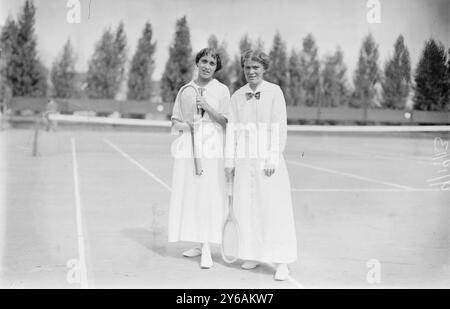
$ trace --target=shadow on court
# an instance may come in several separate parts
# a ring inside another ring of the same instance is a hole
[[[170,256],[174,258],[179,257],[179,254],[177,254],[168,250],[167,246],[161,238],[164,233],[163,229],[151,230],[143,228],[131,228],[120,231],[121,235],[141,245],[147,249],[163,257]]]

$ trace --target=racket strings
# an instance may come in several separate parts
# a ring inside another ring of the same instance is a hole
[[[200,116],[198,113],[197,98],[198,92],[197,88],[189,84],[180,90],[179,100],[181,117],[185,121],[192,123],[196,122],[196,117]],[[194,163],[195,175],[199,176],[203,174],[203,171],[200,159],[198,140],[201,144],[201,141],[195,132],[195,131],[191,126],[191,139],[193,154]]]
[[[233,262],[237,259],[239,250],[239,232],[236,224],[232,221],[228,221],[225,225],[223,231],[222,249],[222,253],[223,257],[226,262]]]

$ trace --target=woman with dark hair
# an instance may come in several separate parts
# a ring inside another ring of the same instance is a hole
[[[225,215],[225,179],[223,158],[224,132],[227,120],[227,112],[230,99],[230,94],[227,87],[212,77],[221,67],[220,55],[213,48],[204,48],[196,55],[195,60],[198,76],[188,83],[196,87],[201,95],[197,96],[197,105],[203,110],[201,120],[197,123],[189,124],[182,121],[179,106],[179,93],[177,96],[172,113],[173,131],[184,133],[172,144],[172,153],[175,157],[173,171],[172,190],[169,215],[168,238],[169,242],[186,241],[201,244],[182,253],[186,257],[193,257],[201,255],[201,268],[210,268],[213,264],[210,248],[210,244],[221,244],[222,225]],[[204,174],[198,176],[194,174],[194,164],[192,156],[180,156],[173,150],[182,148],[192,155],[190,126],[194,127],[197,145],[202,149],[201,162]]]
[[[288,280],[289,272],[288,263],[294,262],[297,258],[297,241],[292,206],[290,184],[289,177],[283,155],[287,136],[287,126],[286,105],[283,93],[279,86],[264,80],[264,74],[269,65],[269,58],[263,52],[250,50],[241,55],[241,63],[247,83],[232,95],[226,134],[226,153],[225,162],[227,179],[234,177],[234,198],[235,212],[240,228],[240,236],[239,257],[245,261],[241,267],[245,269],[252,269],[261,263],[276,264],[275,280]]]

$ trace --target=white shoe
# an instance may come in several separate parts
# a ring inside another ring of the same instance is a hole
[[[208,269],[212,267],[213,265],[213,263],[209,246],[208,244],[204,244],[201,251],[201,265],[200,263],[201,268]]]
[[[259,266],[259,263],[254,261],[248,261],[244,262],[241,266],[241,268],[248,270],[255,268],[255,267]]]
[[[201,253],[202,253],[200,248],[196,247],[183,252],[183,256],[188,257],[195,257],[201,255]]]
[[[276,272],[274,276],[274,279],[278,281],[284,281],[288,279],[289,275],[289,269],[287,265],[288,264],[282,263],[277,266]]]

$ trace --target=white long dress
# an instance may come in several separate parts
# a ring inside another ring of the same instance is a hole
[[[194,162],[192,156],[191,136],[189,132],[183,133],[176,138],[172,145],[172,155],[174,159],[172,185],[168,224],[168,242],[174,242],[178,241],[209,242],[215,244],[221,244],[222,227],[226,213],[224,162],[223,156],[224,148],[224,137],[223,130],[219,124],[212,121],[206,112],[203,117],[201,127],[196,136],[196,141],[200,147],[203,172],[202,176],[196,176],[194,172]],[[209,105],[226,117],[230,100],[230,95],[228,87],[214,79],[204,87],[203,96]],[[179,108],[179,99],[177,95],[172,114],[172,119],[181,119]],[[199,88],[192,80],[189,84]]]
[[[235,167],[234,194],[234,205],[237,219],[240,226],[240,235],[239,258],[246,260],[253,260],[268,263],[289,263],[297,260],[297,244],[293,213],[289,178],[283,154],[286,142],[287,130],[286,103],[281,88],[276,85],[263,80],[256,91],[252,91],[248,84],[239,89],[232,95],[229,113],[229,120],[226,133],[226,167]],[[264,167],[275,167],[275,173],[268,178],[264,173]],[[253,97],[248,99],[246,93],[255,93],[260,92],[260,99]],[[256,131],[257,138],[251,133]],[[241,124],[241,130],[236,129]]]

